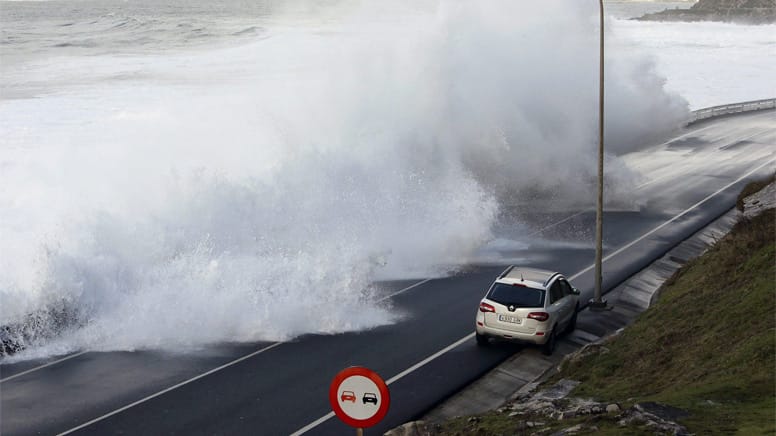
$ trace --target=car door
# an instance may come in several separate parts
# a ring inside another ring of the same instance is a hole
[[[549,296],[550,300],[549,310],[554,319],[555,318],[558,325],[563,325],[568,321],[567,310],[565,307],[565,301],[562,288],[559,280],[556,279],[549,287]]]
[[[576,309],[576,300],[573,288],[568,281],[564,278],[559,278],[558,281],[562,290],[564,296],[563,298],[564,304],[563,304],[567,319],[570,320],[573,316]]]

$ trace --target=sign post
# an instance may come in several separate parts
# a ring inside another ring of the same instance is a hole
[[[390,406],[390,394],[387,386],[380,376],[372,370],[362,367],[349,367],[337,374],[332,381],[329,391],[329,399],[335,415],[346,424],[355,428],[357,436],[363,436],[363,429],[374,426],[384,418]]]

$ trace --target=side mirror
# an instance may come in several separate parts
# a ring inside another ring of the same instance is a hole
[[[572,293],[575,295],[580,295],[580,291],[577,288],[573,287],[572,288]]]

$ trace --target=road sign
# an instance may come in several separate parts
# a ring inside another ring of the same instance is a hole
[[[362,367],[351,367],[342,371],[335,376],[330,386],[329,397],[332,408],[336,415],[345,423],[356,428],[367,428],[375,425],[383,419],[387,412],[390,405],[390,394],[387,386],[380,376],[372,370]]]

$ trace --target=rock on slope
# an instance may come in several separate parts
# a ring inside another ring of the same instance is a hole
[[[776,0],[700,0],[689,9],[671,9],[655,13],[647,14],[637,19],[640,20],[671,21],[720,21],[751,24],[763,24],[776,23]]]

